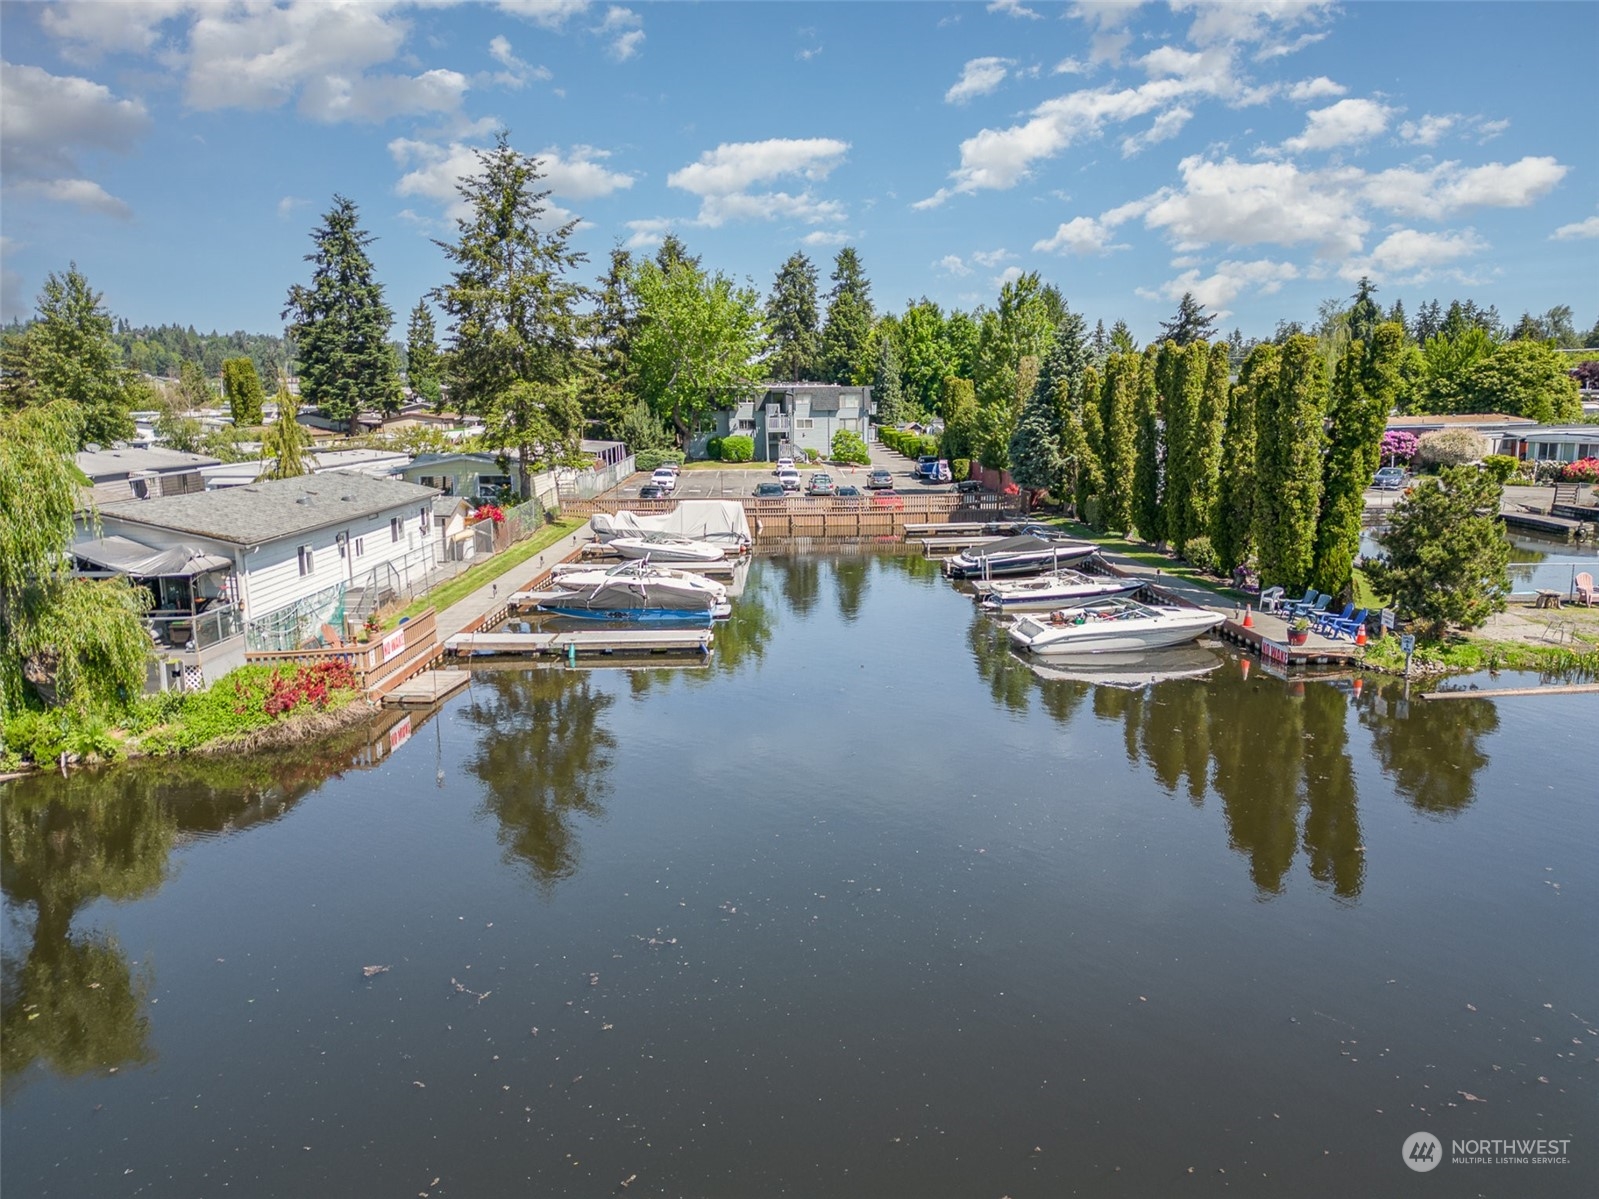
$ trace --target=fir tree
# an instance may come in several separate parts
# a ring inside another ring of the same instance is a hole
[[[1164,445],[1161,433],[1161,416],[1157,381],[1158,345],[1152,344],[1143,352],[1137,378],[1137,392],[1135,400],[1136,435],[1133,489],[1132,518],[1139,535],[1145,542],[1158,545],[1164,540],[1165,528],[1161,489]]]
[[[1375,334],[1376,328],[1383,318],[1381,309],[1373,298],[1378,288],[1368,277],[1362,276],[1358,283],[1353,305],[1348,314],[1348,331],[1353,339],[1369,344]]]
[[[1111,343],[1102,319],[1096,321],[1095,327],[1089,341],[1089,358],[1096,370],[1103,370],[1107,359],[1112,349]]]
[[[861,382],[870,376],[872,362],[867,356],[874,319],[870,288],[854,248],[846,246],[839,251],[831,278],[834,285],[829,295],[828,312],[821,336],[821,358],[824,381],[845,385]]]
[[[457,219],[457,240],[437,243],[453,266],[450,281],[433,293],[452,322],[449,373],[451,401],[457,408],[483,416],[493,448],[516,451],[519,495],[530,497],[531,471],[540,464],[577,460],[577,441],[565,437],[579,362],[579,304],[585,290],[566,276],[587,259],[569,246],[577,220],[544,229],[548,190],[536,190],[543,175],[540,162],[511,148],[508,133],[501,130],[492,149],[476,151],[478,170],[457,183],[469,214]],[[555,442],[542,441],[553,430],[558,436]]]
[[[818,271],[807,256],[797,252],[785,262],[777,275],[766,307],[768,328],[772,348],[766,361],[769,380],[801,382],[817,380],[820,373],[821,338],[817,298]]]
[[[1317,339],[1303,333],[1290,337],[1283,347],[1274,387],[1262,392],[1257,408],[1258,467],[1255,512],[1255,528],[1261,579],[1291,591],[1300,591],[1311,582],[1322,486],[1322,459],[1325,446],[1322,401],[1326,390],[1325,369]]]
[[[701,269],[701,256],[688,254],[686,246],[675,233],[667,233],[656,253],[655,263],[663,273],[668,273],[677,264],[685,264],[697,272]]]
[[[1185,292],[1181,298],[1178,311],[1170,321],[1162,322],[1160,340],[1171,340],[1183,347],[1195,341],[1208,340],[1212,335],[1217,316],[1207,313],[1191,292]]]
[[[1257,343],[1246,356],[1237,383],[1231,388],[1221,454],[1217,501],[1212,512],[1210,536],[1220,567],[1227,573],[1248,561],[1254,548],[1257,454],[1257,405],[1263,390],[1275,387],[1280,351],[1271,343]]]
[[[262,423],[265,393],[253,360],[247,357],[224,360],[222,372],[224,396],[229,406],[235,428],[257,427]]]
[[[893,427],[903,419],[904,401],[898,350],[898,339],[891,330],[883,329],[879,333],[877,360],[873,378],[873,398],[876,409],[876,421],[880,426]]]
[[[315,250],[305,258],[314,265],[310,286],[295,284],[290,290],[283,318],[290,321],[288,332],[298,359],[301,395],[329,418],[347,422],[352,433],[360,410],[368,406],[391,409],[399,404],[400,392],[396,360],[387,337],[394,317],[375,278],[367,248],[374,239],[360,227],[355,203],[335,194],[334,204],[312,235]]]
[[[620,438],[635,448],[659,448],[634,442],[622,433],[623,422],[642,400],[632,360],[633,343],[639,320],[637,299],[632,288],[633,261],[630,252],[620,247],[612,247],[607,272],[600,280],[591,321],[589,351],[594,361],[596,376],[589,390],[586,405],[587,416],[609,434]]]
[[[436,327],[432,312],[425,299],[420,299],[412,311],[408,323],[406,345],[406,381],[413,392],[430,405],[435,412],[441,410],[443,398],[440,380],[441,370],[441,358],[437,342]]]

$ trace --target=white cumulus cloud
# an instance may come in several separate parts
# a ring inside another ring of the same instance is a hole
[[[1554,239],[1563,240],[1594,238],[1599,238],[1599,216],[1594,216],[1581,221],[1561,226],[1550,236]]]
[[[996,57],[983,57],[970,60],[965,65],[960,79],[946,91],[944,99],[947,103],[962,104],[976,97],[993,92],[1006,77],[1012,60]]]
[[[959,255],[949,254],[937,261],[935,267],[955,276],[965,276],[972,273],[972,268],[966,264]]]
[[[1234,298],[1246,293],[1263,296],[1277,293],[1285,283],[1301,277],[1300,269],[1292,263],[1261,259],[1249,261],[1221,261],[1210,275],[1203,275],[1198,268],[1190,269],[1152,290],[1138,289],[1138,294],[1150,298],[1180,299],[1183,294],[1190,292],[1199,303],[1223,318],[1232,314],[1226,307]]]
[[[1095,218],[1079,216],[1060,225],[1051,237],[1037,241],[1032,247],[1033,251],[1070,254],[1082,256],[1102,254],[1129,246],[1114,244],[1114,228]]]
[[[476,147],[457,141],[446,145],[414,139],[395,139],[387,146],[397,165],[406,171],[395,187],[396,195],[426,197],[441,206],[450,218],[462,218],[470,212],[456,189],[458,178],[475,176],[479,168]],[[585,145],[575,145],[564,151],[552,146],[535,153],[545,177],[542,185],[562,200],[580,200],[601,197],[632,186],[635,178],[623,172],[613,171],[603,165],[610,152]],[[556,225],[572,218],[564,208],[546,202],[545,225]]]
[[[0,62],[0,170],[7,191],[29,194],[119,217],[131,215],[127,205],[87,178],[77,159],[81,151],[108,151],[122,153],[149,129],[150,118],[142,102],[118,97],[105,86],[80,77],[54,75],[38,67]]]
[[[715,227],[730,220],[791,218],[810,224],[838,220],[845,214],[841,205],[833,201],[818,199],[808,188],[798,193],[751,190],[793,176],[808,182],[821,182],[843,161],[850,143],[830,138],[770,139],[758,142],[726,143],[701,154],[698,161],[669,174],[667,184],[700,197],[699,223]]]
[[[1347,97],[1326,108],[1311,111],[1307,116],[1307,124],[1303,133],[1284,142],[1284,148],[1294,152],[1328,149],[1366,141],[1384,131],[1393,110],[1373,100]]]
[[[1409,143],[1430,146],[1436,144],[1441,137],[1457,124],[1457,118],[1452,115],[1425,114],[1418,121],[1405,121],[1399,127],[1400,138]]]
[[[1302,102],[1344,95],[1348,89],[1325,76],[1319,76],[1315,78],[1300,81],[1290,86],[1286,92],[1287,97],[1296,102]]]
[[[1325,254],[1339,256],[1358,251],[1370,224],[1359,212],[1347,189],[1327,186],[1325,179],[1285,162],[1241,163],[1229,157],[1216,162],[1197,155],[1185,158],[1179,165],[1183,185],[1180,190],[1168,190],[1152,203],[1144,219],[1150,227],[1169,230],[1181,248],[1195,248],[1216,242],[1234,245],[1312,245]]]

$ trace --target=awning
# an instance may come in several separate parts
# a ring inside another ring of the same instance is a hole
[[[163,550],[141,544],[125,537],[115,536],[78,542],[71,547],[71,555],[94,566],[114,572],[142,578],[165,577],[187,577],[229,567],[233,564],[229,558],[209,554],[192,547],[184,546]]]

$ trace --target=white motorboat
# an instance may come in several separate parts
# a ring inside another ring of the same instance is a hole
[[[1133,651],[1181,644],[1197,638],[1224,621],[1223,614],[1204,609],[1146,605],[1122,598],[1116,598],[1039,616],[1022,616],[1008,629],[1012,643],[1037,655],[1067,655]]]
[[[607,569],[568,571],[554,578],[549,592],[519,593],[518,598],[535,604],[541,610],[568,617],[625,622],[661,622],[709,624],[714,618],[729,616],[731,607],[723,584],[687,572],[671,570],[640,561],[629,561]]]
[[[716,562],[728,556],[724,544],[663,532],[644,532],[634,536],[612,538],[607,544],[610,549],[624,558],[649,560],[653,562]]]
[[[712,595],[718,603],[725,602],[731,597],[725,584],[688,570],[676,569],[641,559],[633,559],[610,565],[575,563],[558,564],[552,571],[552,585],[564,590],[591,588],[621,581],[636,581],[649,584],[678,586],[696,592],[703,591]]]
[[[986,610],[997,612],[1052,611],[1077,607],[1101,599],[1131,594],[1144,586],[1141,580],[1108,575],[1096,576],[1068,569],[1030,577],[1004,579],[977,585],[977,601]]]
[[[973,579],[1035,574],[1058,569],[1084,559],[1097,552],[1098,546],[1030,533],[970,547],[947,560],[945,570],[949,576],[959,579]]]

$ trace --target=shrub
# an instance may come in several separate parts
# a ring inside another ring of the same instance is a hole
[[[1514,456],[1496,454],[1492,454],[1483,458],[1482,463],[1483,468],[1501,485],[1505,484],[1516,472],[1520,464]]]
[[[1417,438],[1413,434],[1403,431],[1390,430],[1385,432],[1381,445],[1381,459],[1386,463],[1402,460],[1408,461],[1416,452]]]
[[[1481,459],[1487,444],[1481,434],[1465,429],[1452,429],[1428,433],[1419,440],[1415,458],[1419,464],[1438,467],[1464,465]]]
[[[635,469],[639,471],[651,472],[664,463],[671,462],[681,465],[685,459],[685,454],[680,450],[672,449],[670,450],[647,450],[639,451],[635,456]]]
[[[740,463],[752,461],[754,453],[754,439],[747,435],[730,435],[719,439],[718,456],[723,462]]]
[[[817,463],[820,459],[820,452],[814,448],[807,447],[803,451],[803,457],[809,463]]]
[[[721,460],[722,456],[723,437],[711,437],[707,444],[707,454],[710,459],[715,460]]]
[[[831,457],[835,462],[865,465],[870,463],[870,455],[864,440],[852,430],[840,429],[834,435],[831,448]]]
[[[1181,557],[1197,569],[1209,574],[1217,574],[1221,571],[1219,558],[1208,536],[1200,535],[1185,542],[1181,550]]]
[[[1566,482],[1592,483],[1599,482],[1599,458],[1589,457],[1563,465],[1560,474],[1560,480]]]
[[[954,481],[959,482],[965,481],[971,477],[970,460],[966,458],[956,458],[951,461],[952,474]]]

